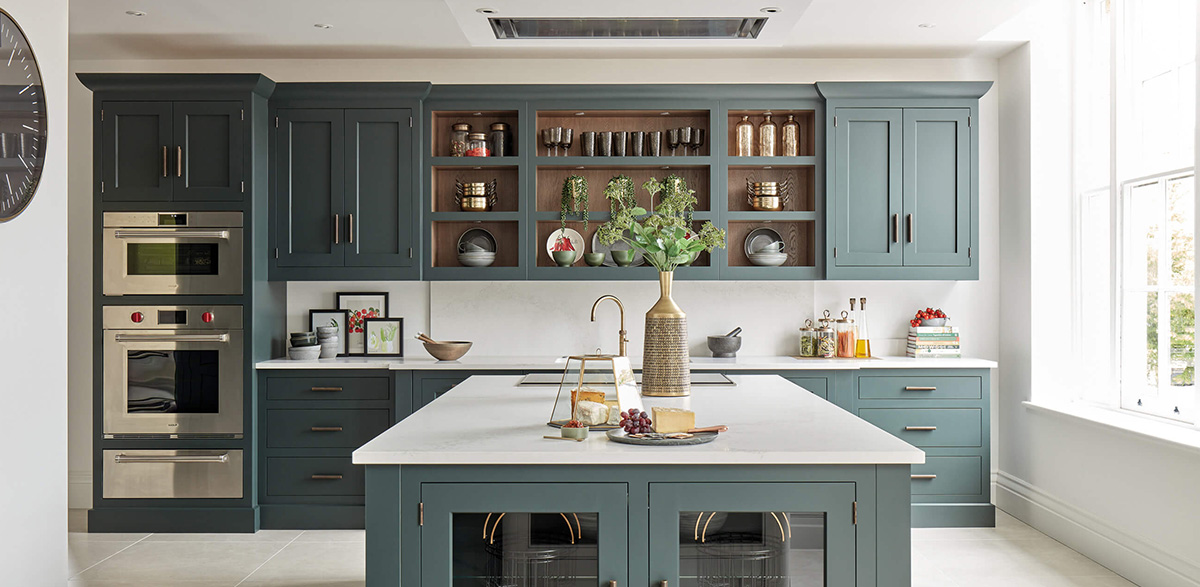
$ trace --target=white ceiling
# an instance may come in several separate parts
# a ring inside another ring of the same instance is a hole
[[[995,56],[1012,49],[1014,42],[985,40],[986,35],[1036,0],[606,0],[91,0],[72,0],[69,8],[72,59],[405,58],[669,58],[928,57]],[[494,8],[499,16],[598,16],[616,13],[625,16],[755,16],[764,5],[781,8],[758,40],[705,42],[625,41],[579,43],[571,40],[501,42],[491,39],[485,16],[475,12],[474,8]],[[128,16],[127,10],[144,11],[145,17]],[[331,29],[314,28],[315,23],[331,24]],[[934,28],[920,28],[920,23],[933,23]]]

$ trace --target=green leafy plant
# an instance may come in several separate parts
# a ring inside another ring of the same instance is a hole
[[[563,183],[560,210],[561,228],[565,230],[568,214],[580,214],[586,232],[589,222],[589,205],[588,182],[583,176],[571,175]]]
[[[692,230],[692,212],[697,202],[694,190],[689,189],[684,178],[672,175],[660,182],[653,177],[642,185],[651,196],[651,203],[661,192],[662,198],[654,211],[650,212],[636,205],[632,192],[632,183],[627,177],[619,176],[610,181],[604,193],[612,203],[612,218],[598,229],[598,239],[603,244],[610,245],[620,240],[643,252],[645,258],[661,272],[669,272],[681,265],[689,264],[700,251],[725,247],[725,231],[716,227],[710,222],[705,222],[698,233]]]

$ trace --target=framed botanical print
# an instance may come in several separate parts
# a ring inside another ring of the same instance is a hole
[[[347,331],[349,320],[349,315],[348,311],[341,309],[310,309],[310,325],[309,330],[315,332],[317,327],[338,326],[339,348],[338,356],[345,356],[347,353]]]
[[[349,322],[347,330],[347,354],[352,355],[365,355],[365,336],[364,321],[368,318],[383,318],[388,316],[388,292],[337,292],[337,308],[347,310]]]
[[[403,333],[403,318],[365,318],[364,323],[364,332],[365,352],[366,356],[380,356],[403,357],[402,337]]]

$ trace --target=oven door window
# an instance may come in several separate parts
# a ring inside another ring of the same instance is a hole
[[[128,366],[127,399],[127,411],[131,414],[178,413],[201,414],[218,413],[220,379],[219,350],[180,350],[168,351],[146,350],[128,350],[127,355]]]
[[[127,274],[131,276],[199,275],[217,275],[219,270],[218,253],[219,244],[215,243],[131,243],[127,244]]]

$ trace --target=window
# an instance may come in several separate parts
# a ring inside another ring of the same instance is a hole
[[[1184,422],[1199,423],[1195,376],[1195,274],[1196,0],[1080,0],[1077,24],[1075,82],[1075,207],[1076,281],[1075,347],[1083,372],[1082,400]]]

